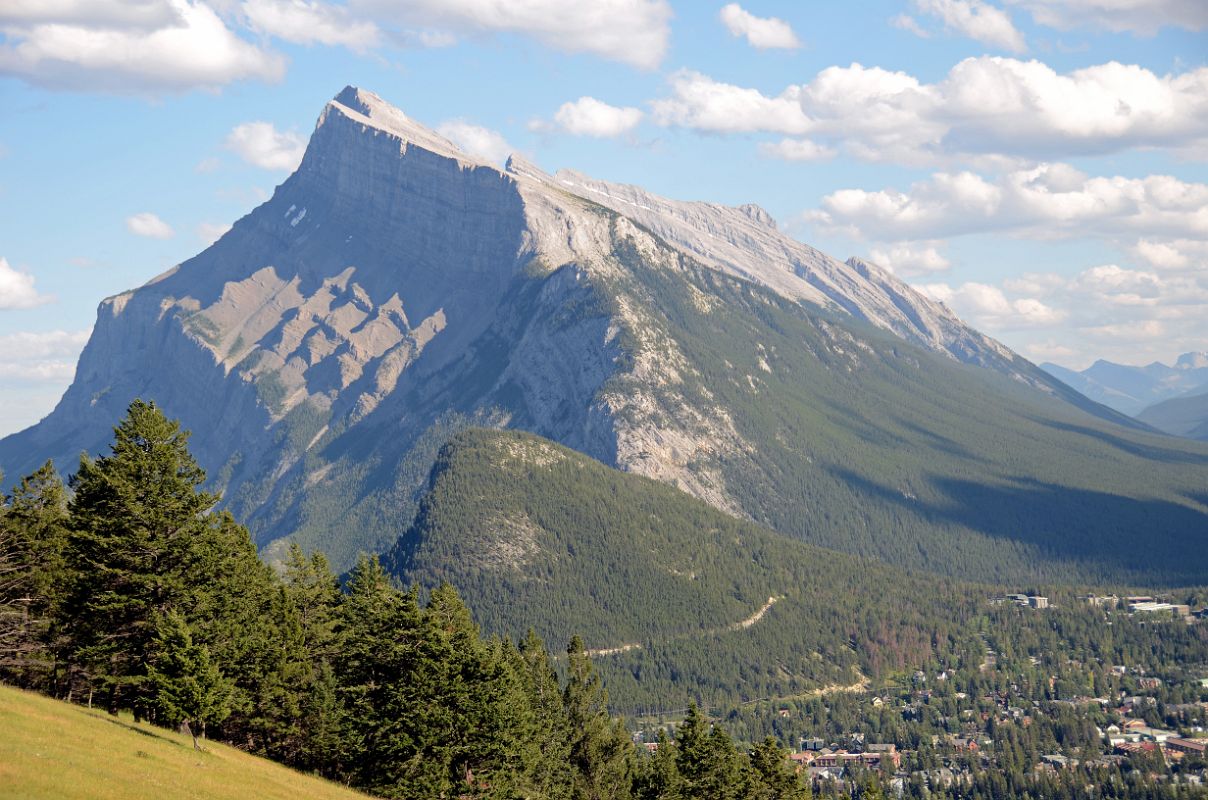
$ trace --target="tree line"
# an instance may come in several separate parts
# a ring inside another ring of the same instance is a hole
[[[280,573],[261,562],[248,532],[203,487],[206,475],[188,451],[189,434],[153,404],[136,399],[116,428],[110,454],[95,458],[85,455],[66,486],[50,462],[16,484],[0,508],[0,680],[163,726],[188,728],[195,741],[207,736],[387,798],[565,798],[569,800],[711,798],[775,800],[807,797],[810,789],[789,769],[781,746],[772,738],[748,752],[694,708],[671,739],[664,734],[652,756],[635,746],[623,723],[610,714],[606,691],[579,638],[572,639],[560,665],[533,632],[517,641],[481,635],[466,605],[451,585],[437,587],[426,596],[396,586],[375,558],[361,557],[342,588],[324,556],[292,547]]]

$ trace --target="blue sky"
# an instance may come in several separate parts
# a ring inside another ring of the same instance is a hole
[[[1140,364],[1208,348],[1208,5],[1199,0],[918,0],[858,3],[607,0],[589,4],[526,0],[7,0],[0,10],[0,434],[20,429],[48,413],[68,383],[101,299],[144,282],[201,249],[228,225],[267,197],[290,172],[323,104],[348,83],[369,89],[471,150],[499,159],[516,150],[548,170],[567,167],[678,198],[764,205],[790,233],[842,259],[857,254],[883,264],[1031,359],[1082,367],[1097,358]]]

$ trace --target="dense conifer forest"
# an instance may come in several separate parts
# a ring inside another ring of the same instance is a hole
[[[655,800],[843,797],[1086,797],[1097,780],[1103,797],[1197,797],[1189,784],[1161,778],[1139,761],[1052,775],[1038,773],[1039,755],[1059,742],[1065,751],[1095,757],[1097,719],[1057,706],[1024,735],[991,728],[1004,761],[971,764],[964,784],[927,784],[931,737],[948,735],[970,701],[1012,691],[1037,703],[1059,703],[1076,694],[1136,692],[1138,679],[1118,677],[1110,664],[1142,665],[1166,680],[1150,723],[1194,725],[1186,710],[1205,697],[1186,680],[1208,662],[1205,626],[1138,618],[1081,604],[1072,588],[1051,593],[1057,607],[1044,614],[989,602],[1000,589],[913,574],[802,544],[724,515],[659,483],[621,474],[534,436],[469,430],[443,448],[416,522],[383,561],[363,555],[349,574],[336,576],[324,555],[291,548],[277,569],[260,560],[247,531],[204,490],[205,474],[189,453],[189,434],[152,404],[136,400],[116,428],[109,454],[83,457],[66,486],[49,463],[15,483],[0,512],[0,679],[20,687],[192,733],[199,748],[212,738],[383,797],[604,798]],[[786,758],[801,737],[852,735],[908,748],[922,778],[900,781],[890,771],[851,769],[844,783],[817,782]],[[945,675],[945,684],[916,709],[872,708],[862,701],[873,691],[915,702],[914,672]],[[1176,599],[1202,604],[1203,591],[1188,589]],[[985,672],[987,648],[998,654],[997,671]],[[544,640],[569,643],[551,655]]]

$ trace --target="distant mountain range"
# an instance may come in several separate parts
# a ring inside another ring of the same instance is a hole
[[[1188,394],[1157,403],[1143,410],[1137,418],[1143,422],[1170,434],[1204,441],[1208,441],[1208,384],[1193,390]]]
[[[1208,390],[1208,352],[1191,352],[1180,355],[1173,367],[1157,362],[1145,366],[1131,366],[1100,360],[1084,370],[1076,371],[1051,363],[1041,364],[1042,368],[1091,399],[1131,416],[1139,415],[1145,409],[1158,403],[1184,395],[1194,395]]]
[[[152,398],[193,432],[192,448],[234,513],[249,524],[267,559],[275,559],[289,540],[324,549],[342,569],[361,551],[391,551],[422,510],[439,453],[456,433],[470,427],[513,428],[544,437],[617,469],[656,479],[737,518],[818,545],[907,567],[978,579],[1191,583],[1208,574],[1208,445],[1172,439],[1078,393],[873,264],[838,261],[779,232],[762,209],[676,201],[567,171],[550,175],[514,157],[503,170],[468,155],[372,94],[349,86],[324,108],[298,171],[211,247],[144,286],[105,300],[71,386],[50,417],[0,442],[0,465],[9,476],[26,474],[50,456],[67,472],[81,450],[99,452],[132,397]],[[488,523],[505,532],[524,522],[505,515]]]

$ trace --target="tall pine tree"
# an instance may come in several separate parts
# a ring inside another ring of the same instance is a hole
[[[135,400],[116,429],[111,454],[94,460],[82,455],[79,470],[70,482],[75,494],[70,502],[71,526],[67,543],[68,560],[75,574],[64,608],[74,660],[85,666],[92,680],[107,691],[109,712],[116,713],[120,706],[132,707],[137,717],[146,716],[152,696],[147,684],[147,660],[159,617],[186,606],[197,588],[187,571],[192,564],[197,535],[205,524],[203,514],[216,503],[217,497],[200,489],[206,475],[188,451],[188,433],[151,403]]]
[[[586,652],[582,640],[576,635],[568,646],[568,680],[564,692],[564,705],[572,737],[570,763],[575,771],[573,797],[577,800],[614,800],[630,797],[633,773],[634,748],[621,722],[611,719],[607,707],[607,693]]]
[[[14,682],[29,687],[54,688],[48,683],[52,678],[57,632],[52,622],[61,602],[64,549],[68,520],[65,489],[50,461],[20,481],[11,491],[0,517],[0,669]]]

